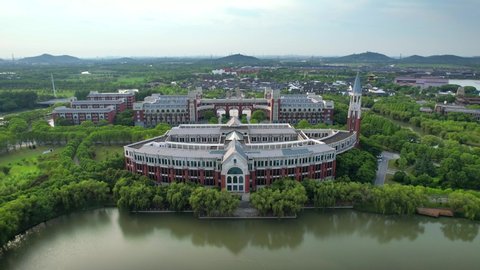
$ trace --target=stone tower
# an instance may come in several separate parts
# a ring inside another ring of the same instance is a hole
[[[359,74],[357,73],[353,87],[353,89],[350,95],[350,101],[348,113],[347,124],[347,129],[351,132],[356,132],[356,145],[358,146],[359,141],[361,116],[361,103],[362,89]]]

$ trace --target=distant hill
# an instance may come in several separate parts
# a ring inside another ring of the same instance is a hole
[[[390,62],[395,60],[383,54],[372,52],[366,52],[364,53],[347,55],[347,56],[340,57],[329,59],[338,62],[363,62],[367,63],[382,62]]]
[[[436,55],[425,57],[416,55],[412,55],[414,56],[407,57],[400,60],[400,62],[405,63],[429,64],[473,64],[477,63],[476,64],[480,63],[480,58],[476,57],[462,57],[454,55]]]
[[[324,60],[328,62],[341,63],[393,63],[416,64],[442,64],[465,65],[480,64],[480,57],[464,57],[453,55],[442,55],[424,56],[414,55],[400,59],[395,59],[387,56],[383,54],[372,52],[365,52],[365,53],[346,55],[348,56],[336,57],[324,58]]]
[[[82,60],[76,57],[65,55],[56,56],[48,54],[43,54],[39,56],[29,57],[28,57],[21,59],[18,60],[19,63],[32,64],[46,64],[44,65],[53,64],[72,64],[81,62]]]
[[[231,55],[224,57],[216,59],[215,58],[215,62],[230,63],[252,63],[261,62],[261,60],[257,58],[252,56],[248,56],[240,54],[233,54],[235,55]]]

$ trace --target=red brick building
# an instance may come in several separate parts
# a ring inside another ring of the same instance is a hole
[[[246,111],[263,110],[268,119],[272,123],[286,123],[295,124],[304,119],[313,124],[323,123],[332,124],[333,122],[334,105],[333,101],[322,100],[322,97],[314,94],[294,95],[289,95],[281,96],[279,90],[265,89],[264,98],[245,99],[241,98],[223,99],[208,99],[202,98],[202,92],[201,89],[190,91],[188,95],[176,96],[168,96],[157,94],[148,97],[142,102],[134,102],[134,117],[135,125],[145,127],[152,127],[162,123],[167,123],[173,125],[192,123],[196,123],[202,116],[205,111],[212,111],[217,112],[221,110],[228,112],[232,109],[237,110],[239,115],[243,114]]]
[[[211,125],[207,124],[186,124],[175,127],[163,136],[125,146],[125,163],[126,169],[132,172],[142,174],[161,183],[167,184],[177,181],[186,181],[198,183],[206,186],[219,187],[230,192],[245,193],[270,184],[279,178],[290,178],[299,181],[306,178],[320,180],[331,179],[335,178],[336,162],[336,155],[353,148],[356,142],[356,132],[341,131],[329,129],[296,130],[288,124],[241,124],[235,117],[226,124]]]
[[[78,109],[90,109],[105,108],[110,106],[114,107],[117,113],[123,112],[123,111],[127,109],[127,104],[126,99],[122,98],[121,99],[111,100],[76,100],[71,102],[71,108]]]
[[[105,108],[90,108],[82,109],[68,108],[63,106],[55,108],[52,114],[54,121],[60,118],[63,118],[75,125],[81,124],[83,122],[89,120],[93,122],[93,123],[97,123],[102,120],[106,120],[110,123],[113,123],[116,114],[116,110],[113,106],[109,106]]]

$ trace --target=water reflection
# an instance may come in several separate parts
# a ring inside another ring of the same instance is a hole
[[[410,217],[388,216],[350,211],[337,211],[328,213],[321,216],[322,222],[318,223],[308,221],[304,223],[308,231],[313,233],[318,238],[328,238],[351,235],[355,233],[365,237],[376,239],[379,244],[384,244],[394,240],[408,239],[412,241],[416,239],[419,235],[423,233],[425,229],[423,225],[425,218]],[[318,218],[319,213],[307,215],[307,219],[313,219]]]
[[[374,239],[380,244],[387,244],[393,240],[404,240],[415,241],[417,237],[425,232],[425,226],[430,223],[440,222],[442,226],[442,231],[448,240],[455,240],[472,241],[478,234],[479,224],[465,220],[445,219],[435,220],[418,216],[385,216],[346,210],[347,211],[336,211],[327,212],[309,211],[302,213],[300,218],[293,220],[200,220],[192,218],[191,214],[173,214],[165,215],[120,213],[118,221],[124,236],[128,238],[147,237],[156,230],[166,230],[174,237],[179,240],[189,240],[196,246],[207,246],[224,247],[236,255],[250,245],[270,250],[274,250],[283,248],[294,249],[301,245],[308,233],[319,239],[337,238],[341,236],[347,237],[356,234],[363,237]]]
[[[254,220],[200,220],[192,218],[191,214],[173,214],[161,215],[149,214],[137,215],[122,212],[119,216],[119,224],[125,237],[147,237],[157,229],[168,230],[170,234],[178,240],[189,239],[196,246],[206,246],[225,247],[233,253],[237,254],[249,245],[267,248],[271,250],[287,247],[292,249],[298,246],[302,243],[305,232],[305,228],[296,220],[268,220],[264,221]]]
[[[67,237],[75,233],[80,228],[87,228],[93,233],[96,231],[107,228],[112,225],[112,212],[116,212],[116,209],[110,208],[103,208],[105,209],[90,210],[62,216],[59,217],[40,224],[30,230],[15,241],[8,244],[8,248],[4,249],[0,255],[0,269],[3,269],[3,266],[11,265],[15,265],[18,260],[17,256],[24,254],[29,249],[40,249],[48,242],[56,237]]]
[[[458,240],[471,242],[475,239],[478,234],[479,229],[480,225],[475,223],[451,222],[446,222],[446,218],[442,221],[442,225],[441,229],[445,237],[452,241]]]
[[[290,269],[296,267],[290,255],[294,256],[307,269],[321,268],[333,269],[474,269],[478,264],[477,252],[480,247],[480,239],[478,235],[480,224],[466,220],[445,218],[435,219],[418,216],[385,216],[347,210],[327,211],[304,211],[297,220],[198,220],[190,214],[137,214],[121,213],[114,208],[83,212],[61,217],[37,228],[15,247],[0,258],[0,269],[133,269],[139,265],[152,266],[148,269],[159,269],[159,265],[166,269],[190,269],[209,269],[214,261],[219,268],[240,269],[267,269],[263,263],[268,262],[272,269]],[[411,260],[392,261],[399,253]],[[179,253],[189,260],[179,262],[178,257]],[[452,260],[452,255],[461,265]]]

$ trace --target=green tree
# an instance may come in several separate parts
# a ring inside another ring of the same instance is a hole
[[[167,201],[171,209],[177,211],[181,211],[185,210],[190,207],[189,202],[189,198],[194,188],[194,186],[190,184],[180,183],[172,183],[169,188],[167,192]]]
[[[266,119],[266,116],[264,111],[262,110],[256,110],[252,112],[251,116],[251,120],[254,120],[258,122],[259,123],[260,123]]]
[[[114,122],[116,125],[133,126],[134,123],[133,118],[133,110],[128,109],[124,111],[117,114],[116,114]]]
[[[251,195],[250,199],[253,206],[258,210],[261,215],[265,215],[271,213],[276,216],[281,217],[287,215],[294,215],[299,212],[307,201],[306,189],[298,181],[283,179],[277,181],[269,187],[262,188]]]

